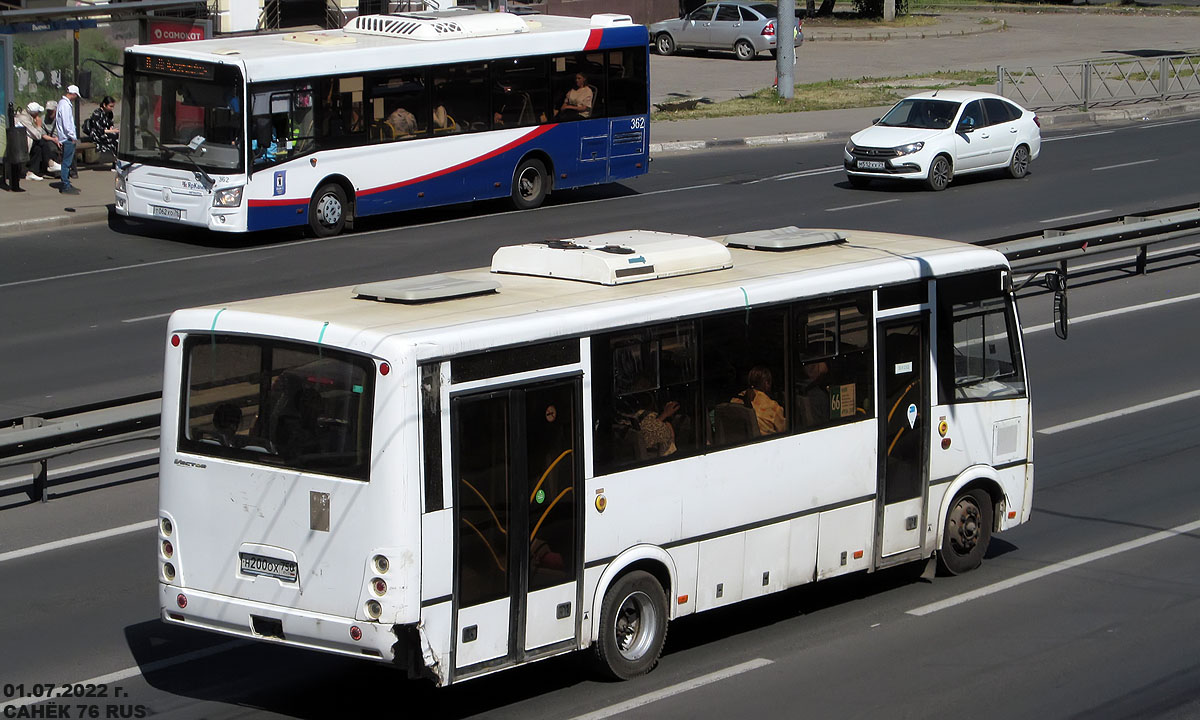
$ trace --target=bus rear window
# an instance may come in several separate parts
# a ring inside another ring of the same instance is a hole
[[[362,480],[368,480],[374,365],[371,359],[321,347],[244,337],[192,335],[186,343],[185,383],[178,448],[183,451]]]

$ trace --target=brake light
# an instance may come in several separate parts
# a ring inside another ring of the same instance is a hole
[[[775,36],[775,28],[774,21],[770,21],[762,30],[760,35],[767,36]]]
[[[1033,118],[1033,122],[1034,121],[1036,126],[1040,128],[1041,127],[1040,120],[1035,114]]]

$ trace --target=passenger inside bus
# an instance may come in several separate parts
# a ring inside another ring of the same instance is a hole
[[[577,72],[574,78],[574,87],[567,92],[561,105],[555,113],[556,119],[561,120],[586,119],[591,116],[596,94],[596,89],[588,83],[588,78],[581,72]]]
[[[730,402],[753,408],[759,435],[769,435],[783,432],[788,428],[783,407],[770,396],[772,385],[772,374],[768,368],[760,365],[753,368],[747,373],[747,388],[731,399]]]

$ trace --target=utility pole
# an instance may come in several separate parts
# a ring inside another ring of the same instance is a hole
[[[795,60],[794,40],[796,31],[795,0],[778,0],[778,15],[776,19],[776,63],[777,91],[780,98],[793,99],[795,80],[794,74]]]
[[[883,20],[886,22],[893,22],[896,18],[895,0],[883,0]]]

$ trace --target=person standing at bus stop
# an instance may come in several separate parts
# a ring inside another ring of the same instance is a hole
[[[55,124],[56,135],[63,148],[63,159],[61,165],[61,185],[59,189],[60,193],[71,194],[79,194],[79,189],[71,185],[70,179],[75,160],[75,151],[78,140],[75,120],[74,101],[78,96],[78,87],[72,84],[68,86],[58,105]]]

